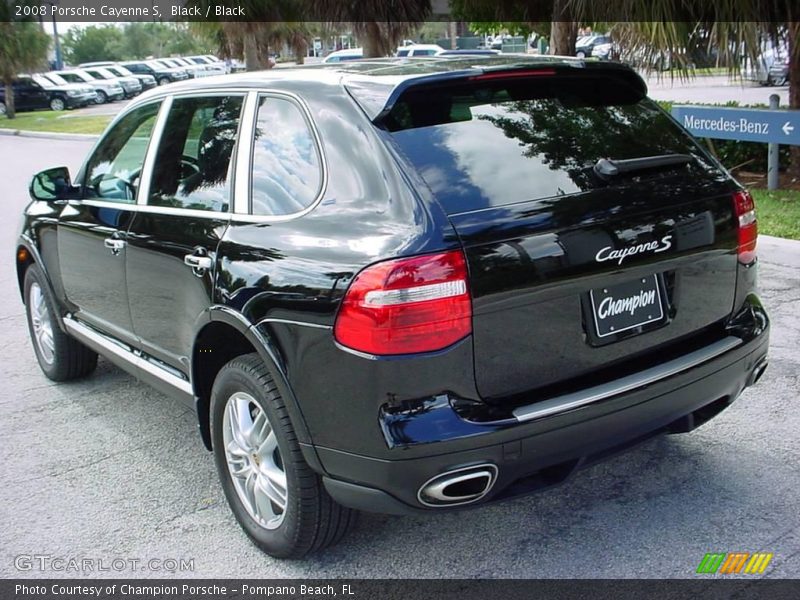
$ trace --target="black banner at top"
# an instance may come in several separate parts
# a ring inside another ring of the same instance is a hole
[[[654,0],[650,2],[635,2],[631,0],[611,0],[604,2],[587,2],[583,0],[258,0],[1,0],[0,22],[34,19],[74,22],[119,22],[188,21],[257,22],[300,21],[311,22],[362,21],[397,22],[441,20],[528,22],[567,21],[596,22],[669,20],[674,21],[711,21],[722,16],[726,20],[777,22],[796,20],[800,13],[795,0],[746,0],[735,5],[736,10],[723,13],[709,0]],[[722,7],[734,8],[723,2]]]

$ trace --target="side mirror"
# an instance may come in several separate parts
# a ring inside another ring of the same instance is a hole
[[[32,179],[29,190],[32,198],[36,200],[46,201],[63,200],[77,197],[76,193],[76,188],[72,187],[69,171],[66,167],[56,167],[39,172]]]

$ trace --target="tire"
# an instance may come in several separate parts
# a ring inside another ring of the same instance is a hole
[[[66,107],[66,103],[61,97],[55,97],[50,100],[50,109],[54,111],[63,111]]]
[[[243,530],[261,550],[276,558],[298,558],[331,545],[341,540],[355,522],[356,512],[336,504],[326,492],[320,476],[309,467],[303,457],[284,402],[265,366],[256,353],[236,357],[220,370],[213,385],[210,410],[212,444],[216,466],[224,492],[233,513]]]
[[[161,86],[169,84],[172,81],[167,77],[163,77],[159,79],[158,80],[158,85]]]
[[[78,341],[61,331],[54,317],[57,307],[51,295],[44,275],[38,265],[33,264],[26,271],[24,283],[26,314],[31,339],[37,360],[44,374],[53,381],[66,381],[83,377],[94,371],[97,364],[98,355]]]
[[[585,58],[586,56],[585,52],[581,51],[580,51],[576,53],[576,57],[579,58]]]
[[[109,100],[107,94],[101,90],[96,91],[96,97],[94,101],[95,104],[100,105],[107,103]]]

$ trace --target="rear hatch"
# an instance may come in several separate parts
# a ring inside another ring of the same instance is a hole
[[[462,243],[468,261],[473,302],[474,365],[479,393],[490,402],[515,402],[539,389],[543,395],[576,386],[589,385],[662,360],[666,355],[688,351],[722,333],[722,324],[733,308],[737,268],[737,233],[732,194],[737,187],[715,161],[657,105],[645,97],[645,86],[634,72],[620,69],[541,68],[525,70],[485,71],[479,75],[408,86],[378,120],[445,210]]]

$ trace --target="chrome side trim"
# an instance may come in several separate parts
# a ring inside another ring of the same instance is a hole
[[[121,203],[106,201],[95,199],[83,199],[69,202],[80,205],[92,206],[102,208],[108,208],[133,212],[149,213],[210,219],[227,221],[231,219],[231,214],[227,212],[213,211],[208,211],[196,209],[177,208],[162,206],[154,206],[143,204],[137,204]]]
[[[151,182],[152,170],[158,151],[160,145],[160,141],[168,119],[172,104],[172,97],[168,96],[164,100],[161,105],[150,137],[140,173],[140,179],[137,193],[136,204],[140,206],[147,204]]]
[[[318,324],[314,323],[304,322],[287,319],[275,318],[264,318],[255,323],[255,327],[265,323],[275,323],[288,324],[321,329],[327,330],[331,330],[332,326]]]
[[[133,367],[152,376],[180,392],[192,396],[193,390],[191,383],[159,367],[155,364],[147,360],[128,347],[119,343],[70,317],[66,317],[63,321],[65,328],[70,335],[107,356],[115,358]]]
[[[728,336],[720,341],[662,364],[611,382],[515,409],[512,413],[519,423],[550,416],[585,406],[656,382],[697,366],[731,350],[743,344],[742,339],[732,336]]]
[[[237,138],[237,150],[236,155],[233,197],[231,204],[232,212],[245,214],[249,212],[250,176],[252,157],[252,140],[258,106],[258,94],[255,90],[247,94],[243,107],[240,125],[240,132]]]

